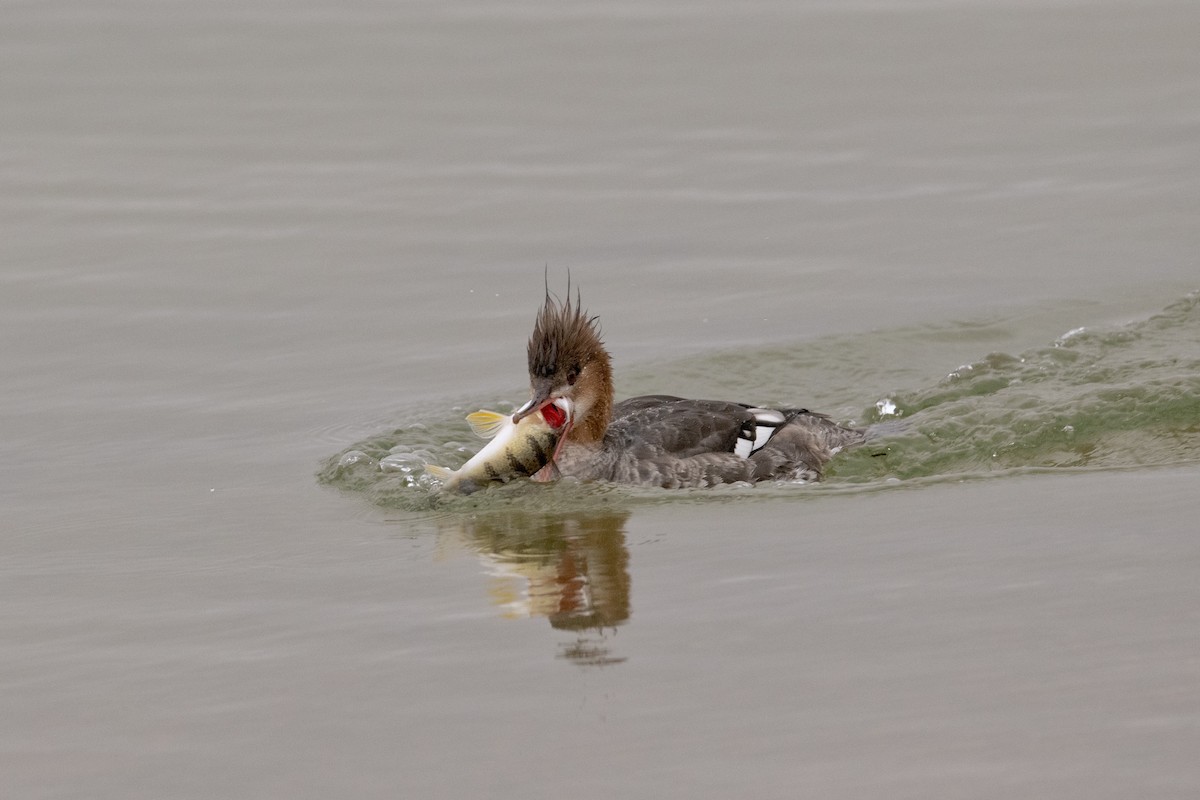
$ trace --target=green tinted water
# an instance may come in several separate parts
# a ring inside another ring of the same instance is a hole
[[[1075,329],[1049,345],[1018,354],[994,353],[958,368],[932,386],[901,391],[888,399],[895,405],[895,415],[883,416],[878,405],[866,415],[872,423],[889,418],[907,421],[900,431],[892,431],[875,445],[848,454],[831,469],[831,481],[868,482],[889,478],[912,479],[1040,468],[1121,468],[1193,463],[1200,459],[1200,295],[1192,294],[1149,319],[1118,328],[1101,330]]]
[[[1113,328],[1071,330],[1049,344],[1016,354],[993,352],[955,368],[942,378],[904,388],[879,389],[914,379],[905,354],[917,362],[928,349],[969,338],[982,327],[966,323],[937,329],[911,329],[824,340],[793,347],[700,356],[633,370],[623,378],[620,395],[664,390],[696,396],[729,397],[760,404],[804,402],[849,424],[870,426],[874,435],[867,445],[843,453],[829,465],[821,491],[872,488],[903,482],[953,479],[1043,469],[1114,469],[1200,462],[1200,293],[1192,293],[1148,319]],[[462,418],[474,407],[417,411],[396,428],[356,443],[328,460],[318,476],[324,483],[364,495],[373,503],[415,511],[520,508],[532,504],[544,511],[610,507],[628,502],[723,499],[746,496],[746,486],[683,493],[576,484],[536,485],[524,480],[467,498],[440,498],[430,493],[434,481],[422,469],[426,462],[458,468],[481,445]],[[755,487],[753,495],[815,490],[786,484]],[[505,412],[513,403],[483,401],[482,405]],[[862,387],[880,391],[863,405]]]

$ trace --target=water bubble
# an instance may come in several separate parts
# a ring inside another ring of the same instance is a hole
[[[1062,347],[1071,339],[1085,332],[1087,328],[1083,327],[1078,327],[1068,331],[1058,338],[1053,344],[1054,347]]]
[[[410,479],[412,485],[423,488],[427,490],[433,490],[441,485],[441,480],[427,472],[422,472],[421,474],[414,476]]]
[[[383,458],[379,463],[380,470],[386,472],[398,472],[407,475],[422,469],[427,461],[414,453],[396,453]]]
[[[898,415],[897,407],[893,400],[889,398],[884,398],[876,402],[877,411],[880,417]]]
[[[373,460],[367,454],[359,450],[350,450],[342,455],[338,462],[338,467],[347,467],[359,463],[369,463]]]
[[[964,374],[974,370],[974,366],[970,364],[959,365],[957,369],[948,373],[947,378],[951,380],[955,380],[963,378]]]

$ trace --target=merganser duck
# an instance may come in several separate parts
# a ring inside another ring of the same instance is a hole
[[[550,461],[533,477],[545,481],[557,476],[668,488],[700,487],[775,479],[819,479],[822,468],[839,449],[864,441],[864,431],[837,425],[828,416],[798,408],[767,409],[736,402],[685,399],[667,395],[638,396],[614,404],[611,358],[600,337],[598,317],[591,317],[582,309],[578,292],[573,306],[568,292],[566,302],[557,302],[548,292],[528,344],[528,363],[532,398],[514,413],[513,422],[540,410],[554,428],[567,425]]]

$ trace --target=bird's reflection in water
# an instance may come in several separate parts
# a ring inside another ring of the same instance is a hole
[[[575,632],[576,640],[562,646],[560,657],[583,665],[609,665],[625,660],[610,653],[610,640],[618,626],[630,619],[630,580],[624,528],[629,513],[603,513],[557,514],[508,511],[455,520],[466,544],[482,559],[489,579],[488,592],[492,601],[507,618],[546,617],[554,629]]]

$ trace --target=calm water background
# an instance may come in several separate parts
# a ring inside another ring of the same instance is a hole
[[[543,268],[560,288],[568,271],[604,324],[625,392],[652,390],[805,403],[853,420],[894,391],[932,386],[961,364],[1044,346],[1071,329],[1125,325],[1158,312],[1200,285],[1200,5],[1183,2],[414,3],[213,2],[3,3],[0,27],[0,511],[0,793],[12,798],[249,797],[1196,797],[1200,792],[1199,463],[1163,450],[1148,468],[1003,473],[989,478],[725,494],[717,501],[501,492],[494,509],[413,512],[320,485],[314,473],[355,441],[522,396],[524,341],[543,290]],[[1198,344],[1185,330],[1165,346],[1195,364]],[[784,371],[778,353],[815,354]]]

